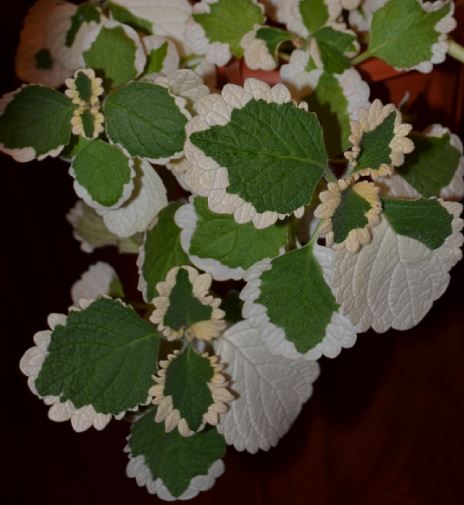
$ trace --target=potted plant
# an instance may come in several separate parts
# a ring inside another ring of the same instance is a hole
[[[70,421],[74,430],[104,429],[112,419],[129,419],[127,475],[164,500],[192,498],[211,487],[224,470],[223,457],[226,444],[253,453],[273,447],[288,430],[312,392],[322,356],[333,358],[356,342],[356,335],[371,328],[378,332],[410,329],[421,321],[449,284],[449,271],[461,258],[462,205],[464,162],[460,138],[440,124],[416,133],[402,115],[401,107],[369,96],[369,85],[353,67],[374,56],[399,69],[430,72],[448,53],[462,59],[462,49],[447,35],[455,28],[454,2],[382,1],[303,0],[266,2],[272,20],[267,23],[264,4],[254,0],[204,0],[192,6],[185,0],[86,2],[78,6],[56,0],[38,0],[25,19],[16,61],[18,76],[31,83],[3,96],[0,103],[0,148],[20,163],[60,156],[68,166],[78,200],[67,217],[84,252],[110,244],[137,263],[139,298],[126,289],[112,265],[100,261],[89,267],[71,289],[73,304],[67,314],[50,314],[47,329],[34,334],[34,345],[23,355],[20,365],[31,390],[49,406],[48,415],[54,421]],[[248,68],[270,72],[265,81],[247,77]]]

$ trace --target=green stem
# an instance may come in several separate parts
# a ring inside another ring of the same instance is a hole
[[[371,57],[369,50],[365,50],[367,51],[361,53],[355,57],[351,60],[351,64],[354,66],[359,64],[363,62]]]
[[[455,41],[451,39],[449,41],[448,54],[452,57],[464,64],[464,47]]]
[[[321,218],[316,228],[310,238],[309,245],[311,249],[313,245],[314,245],[319,237],[319,231],[322,225],[323,221]]]
[[[287,54],[282,52],[278,52],[278,58],[282,60],[288,62],[290,61],[290,55]]]
[[[327,166],[324,170],[324,175],[327,181],[330,182],[337,182],[337,178],[336,177],[332,172],[329,166]]]

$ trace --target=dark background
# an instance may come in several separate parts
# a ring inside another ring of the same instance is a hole
[[[223,504],[412,505],[459,505],[464,503],[464,363],[463,294],[464,269],[462,263],[453,269],[450,287],[421,324],[408,332],[368,333],[360,335],[355,348],[343,351],[337,360],[321,359],[322,373],[315,386],[315,392],[294,425],[275,450],[253,456],[228,450],[225,473],[210,492],[202,493],[192,504]],[[47,408],[30,392],[18,368],[19,359],[32,342],[33,333],[46,327],[46,315],[51,312],[65,312],[70,303],[69,287],[89,265],[100,259],[110,261],[134,290],[135,260],[119,258],[113,249],[100,250],[90,256],[81,252],[64,217],[76,199],[65,163],[49,159],[41,163],[18,164],[1,155],[1,183],[0,212],[1,254],[2,378],[2,481],[0,496],[7,504],[47,504],[162,503],[125,477],[126,456],[122,452],[129,427],[123,422],[113,422],[102,432],[74,433],[69,423],[59,424],[47,420]],[[416,96],[408,112],[420,112],[423,124],[440,121],[462,135],[462,68],[452,62],[439,66],[444,84],[437,75],[419,77],[423,89],[437,88],[439,97]],[[19,0],[5,3],[0,20],[1,52],[0,94],[15,89],[13,59],[22,20],[31,1]],[[372,94],[386,99],[386,84],[376,84]],[[461,85],[461,102],[456,93]]]

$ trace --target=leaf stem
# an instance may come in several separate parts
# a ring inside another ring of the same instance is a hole
[[[355,66],[363,62],[371,57],[371,54],[368,49],[355,57],[351,59],[351,63],[354,67]]]
[[[286,248],[287,252],[291,251],[297,248],[297,238],[299,223],[298,219],[294,216],[291,216],[288,221],[287,240],[287,246]]]
[[[278,57],[284,61],[289,62],[290,60],[290,55],[287,54],[283,52],[278,52]]]
[[[449,41],[448,54],[452,57],[464,64],[464,47],[452,39],[449,39]]]
[[[324,176],[328,182],[337,182],[337,178],[336,177],[331,170],[329,166],[326,166],[324,170]]]

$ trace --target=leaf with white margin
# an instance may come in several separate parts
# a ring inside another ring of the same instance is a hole
[[[113,93],[105,99],[103,108],[106,122],[106,132],[111,142],[119,144],[133,156],[139,156],[155,163],[162,164],[182,156],[185,138],[185,126],[190,115],[185,108],[186,100],[171,94],[167,86],[148,82],[131,82]]]
[[[380,177],[375,180],[384,186],[388,195],[400,198],[408,198],[412,199],[435,196],[448,200],[458,201],[464,199],[464,166],[463,145],[458,136],[450,132],[450,130],[438,124],[434,124],[425,130],[423,134],[412,133],[411,138],[415,145],[415,150],[410,154],[406,156],[404,165],[398,167],[392,177]]]
[[[155,423],[155,409],[151,408],[132,425],[125,452],[129,453],[129,461],[126,472],[128,477],[136,479],[137,485],[146,487],[149,493],[156,495],[161,499],[167,501],[193,499],[199,492],[208,490],[213,486],[215,481],[224,471],[224,465],[221,458],[224,456],[225,446],[224,440],[214,428],[207,429],[190,437],[183,437],[176,430],[166,433],[163,424]]]
[[[264,13],[264,7],[256,0],[203,0],[194,5],[192,18],[187,25],[185,33],[186,40],[196,54],[205,54],[208,62],[221,66],[226,65],[232,56],[239,58],[243,57],[243,50],[240,44],[243,37],[257,25],[263,24],[265,20]]]
[[[191,52],[185,42],[184,33],[187,21],[190,17],[192,10],[190,3],[186,0],[111,0],[112,4],[125,8],[133,15],[151,25],[151,32],[158,36],[162,36],[174,41],[181,56]]]
[[[47,45],[46,36],[46,28],[47,20],[53,13],[55,7],[62,4],[62,0],[38,0],[27,12],[20,35],[20,39],[15,58],[15,70],[18,77],[23,81],[31,83],[35,83],[53,87],[58,87],[62,85],[66,79],[72,75],[72,71],[56,61]]]
[[[82,201],[78,201],[74,207],[69,211],[66,217],[68,221],[73,227],[73,235],[76,240],[80,242],[81,251],[91,253],[97,248],[108,246],[116,246],[120,254],[137,254],[143,241],[143,235],[139,233],[133,235],[127,238],[120,238],[108,230],[103,221],[103,218],[97,214],[95,210],[88,206]]]
[[[108,296],[115,298],[120,297],[124,297],[124,292],[121,283],[117,274],[113,267],[107,263],[99,261],[95,264],[90,266],[88,270],[82,274],[81,278],[72,285],[71,292],[71,297],[74,305],[78,306],[79,300],[84,299],[95,299],[99,297]]]
[[[282,83],[271,88],[264,82],[247,78],[243,88],[232,84],[225,85],[220,95],[211,95],[200,100],[197,105],[198,115],[187,124],[188,137],[185,147],[185,155],[192,166],[189,180],[195,193],[208,197],[208,205],[213,212],[233,214],[236,221],[241,224],[252,221],[257,228],[264,228],[291,214],[301,217],[305,206],[311,199],[314,190],[327,167],[327,154],[324,146],[322,129],[315,114],[307,112],[305,104],[295,105],[288,90]]]
[[[180,58],[175,45],[171,40],[158,36],[151,36],[141,39],[147,54],[147,63],[145,69],[145,74],[148,75],[156,73],[162,73],[166,75],[170,74],[179,68]]]
[[[168,206],[161,210],[157,217],[155,224],[146,232],[143,243],[141,247],[137,261],[137,265],[139,270],[139,279],[138,288],[142,293],[145,301],[150,301],[157,296],[156,284],[160,282],[164,281],[168,273],[173,267],[185,265],[189,265],[189,260],[187,255],[183,250],[180,243],[180,229],[176,224],[174,220],[175,212],[180,208],[181,204],[177,202],[171,202]]]
[[[252,326],[259,328],[262,340],[273,354],[280,355],[295,360],[302,358],[309,360],[319,359],[323,355],[333,358],[339,354],[342,348],[349,348],[355,344],[357,330],[343,313],[336,301],[332,289],[334,250],[315,244],[296,250],[272,260],[264,260],[248,271],[245,277],[247,284],[240,294],[240,298],[245,301],[242,313]]]
[[[342,8],[340,0],[278,0],[277,5],[277,20],[286,25],[287,29],[296,33],[302,37],[306,38],[313,33],[322,27],[333,23],[338,18],[341,13]]]
[[[38,85],[26,85],[11,93],[4,95],[0,100],[0,151],[10,155],[18,162],[27,162],[35,159],[42,160],[48,156],[56,157],[70,141],[71,135],[71,120],[76,107],[69,98],[53,89]]]
[[[317,362],[302,360],[291,360],[272,354],[262,340],[259,329],[251,327],[248,321],[242,321],[229,328],[221,337],[215,347],[222,362],[229,364],[225,370],[231,378],[232,388],[238,397],[230,404],[228,411],[221,415],[218,431],[224,435],[227,444],[232,445],[239,451],[246,450],[255,454],[259,449],[267,450],[277,445],[280,438],[285,435],[298,415],[303,404],[312,395],[312,384],[319,376],[319,366]]]
[[[348,24],[354,29],[358,32],[367,32],[369,31],[372,20],[373,13],[386,3],[389,0],[362,0],[362,4],[358,8],[353,10],[349,12],[348,19]]]
[[[140,38],[132,28],[114,21],[107,21],[92,28],[85,37],[82,47],[85,65],[95,70],[96,74],[103,79],[105,91],[118,88],[143,73],[146,63],[146,56]]]
[[[287,228],[283,225],[275,225],[259,231],[250,223],[240,224],[236,223],[232,216],[214,213],[209,210],[206,199],[199,197],[191,197],[189,203],[181,207],[176,213],[175,217],[176,223],[182,230],[180,237],[183,250],[187,253],[192,264],[198,268],[212,274],[214,279],[220,281],[230,279],[239,280],[243,278],[247,270],[263,258],[272,258],[284,252],[287,238]]]
[[[52,55],[60,65],[72,71],[84,67],[83,52],[83,45],[86,38],[91,31],[97,27],[104,18],[100,10],[97,6],[87,3],[77,6],[68,2],[63,2],[52,11],[47,19],[45,29],[47,47],[49,47]]]
[[[112,145],[100,139],[91,141],[77,153],[73,160],[69,171],[74,180],[74,188],[78,196],[82,198],[88,205],[98,210],[117,209],[130,197],[134,189],[133,179],[135,176],[134,161],[125,154],[118,146]]]
[[[203,79],[195,72],[189,69],[179,69],[164,77],[158,77],[155,82],[167,85],[172,93],[177,96],[184,98],[187,102],[187,109],[192,113],[196,111],[196,103],[202,98],[210,94],[209,88],[203,83]]]
[[[68,316],[53,313],[48,320],[51,330],[38,332],[34,337],[35,346],[26,351],[20,362],[21,371],[27,376],[30,389],[49,406],[49,419],[59,422],[69,420],[76,431],[83,431],[93,426],[97,429],[103,429],[113,417],[120,419],[127,410],[137,410],[139,406],[147,403],[148,390],[152,382],[152,376],[156,371],[159,342],[159,337],[154,327],[140,318],[132,308],[125,305],[119,300],[103,298],[96,300],[80,300],[80,308],[71,308]]]
[[[154,168],[146,160],[135,160],[135,169],[136,175],[134,181],[134,190],[128,201],[117,209],[113,210],[97,211],[102,215],[104,223],[108,230],[117,236],[123,238],[127,238],[139,232],[145,232],[151,225],[161,209],[167,206],[168,202],[167,198],[166,189],[162,180]]]
[[[373,14],[370,30],[370,39],[367,54],[383,59],[390,65],[400,70],[408,70],[415,69],[421,72],[430,73],[434,64],[441,63],[445,60],[448,47],[447,34],[457,26],[454,17],[454,2],[450,0],[442,0],[431,3],[420,0],[389,0]],[[405,48],[414,48],[414,50],[405,50]]]
[[[406,330],[418,324],[430,309],[434,301],[444,293],[450,281],[449,271],[462,257],[461,247],[463,243],[462,229],[463,221],[459,218],[462,208],[460,203],[431,200],[399,200],[402,207],[395,213],[402,217],[402,222],[396,216],[393,224],[388,221],[393,219],[384,214],[380,223],[372,229],[373,241],[355,254],[345,251],[337,251],[334,266],[333,283],[335,295],[344,312],[364,332],[371,326],[376,332],[384,332],[391,328],[399,330]],[[442,212],[436,205],[445,210],[449,223],[444,228]],[[435,209],[429,204],[430,210],[423,209],[424,202],[436,202]],[[395,228],[403,233],[396,232]]]

